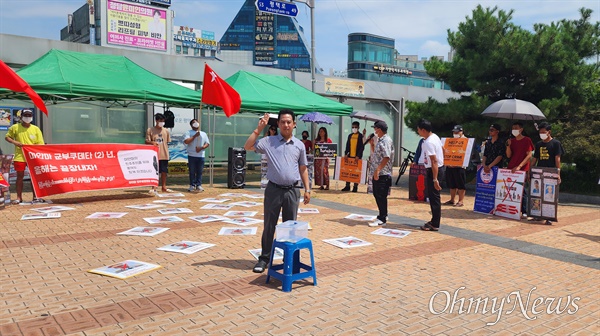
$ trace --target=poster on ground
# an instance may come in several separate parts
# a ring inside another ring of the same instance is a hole
[[[558,179],[559,173],[557,168],[541,167],[531,167],[531,179],[529,187],[529,207],[528,211],[529,216],[553,221],[557,221],[557,215],[559,192],[559,186]]]
[[[347,248],[353,248],[366,246],[371,245],[373,244],[371,243],[363,240],[352,236],[348,236],[348,237],[337,238],[331,239],[324,239],[323,241],[334,246],[346,249]]]
[[[154,236],[169,230],[169,228],[153,227],[137,227],[130,229],[116,234],[119,235],[123,235],[144,236]]]
[[[192,254],[201,250],[209,248],[215,246],[215,244],[206,243],[202,242],[188,241],[181,241],[176,243],[171,244],[158,248],[158,250],[170,252],[180,253],[187,254]]]
[[[135,260],[126,260],[121,262],[106,266],[90,270],[87,272],[96,274],[103,275],[120,279],[125,279],[147,272],[160,268],[162,266],[158,265],[149,263]]]
[[[128,144],[61,144],[57,145],[23,145],[24,156],[31,171],[31,177],[36,196],[41,197],[71,192],[127,188],[158,185],[158,152],[156,146]]]
[[[495,215],[511,219],[520,220],[521,218],[521,204],[523,200],[523,195],[526,173],[523,171],[517,171],[513,173],[510,169],[498,169],[496,181],[494,212]]]
[[[482,166],[479,166],[477,171],[476,180],[476,189],[474,205],[474,212],[486,214],[493,214],[495,206],[496,178],[498,173],[498,167],[493,167],[489,172],[485,172]]]
[[[356,158],[342,157],[337,157],[335,166],[334,179],[352,183],[365,184],[367,175],[367,164],[366,160]]]

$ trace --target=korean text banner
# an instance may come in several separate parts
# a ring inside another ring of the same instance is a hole
[[[156,147],[147,145],[121,144],[64,144],[62,145],[27,145],[22,147],[30,170],[32,182],[37,197],[41,197],[69,192],[149,186],[156,186],[158,182],[158,152]]]
[[[167,51],[167,35],[166,31],[167,23],[167,11],[126,2],[121,2],[109,0],[107,3],[107,43],[147,49]]]

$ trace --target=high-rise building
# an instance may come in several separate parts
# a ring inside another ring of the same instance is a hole
[[[220,53],[217,57],[226,62],[249,65],[263,66],[289,70],[295,70],[305,72],[310,72],[310,62],[311,56],[304,35],[303,29],[295,18],[258,11],[255,5],[255,0],[246,0],[220,40]],[[315,64],[316,69],[320,68]]]
[[[391,83],[449,90],[449,86],[442,82],[436,80],[427,74],[423,61],[419,61],[417,55],[400,55],[395,48],[395,39],[364,33],[353,33],[348,35],[348,78],[367,80]]]

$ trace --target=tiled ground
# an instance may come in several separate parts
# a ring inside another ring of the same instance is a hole
[[[283,293],[278,280],[265,285],[265,276],[250,272],[255,260],[247,250],[260,247],[261,224],[257,236],[241,237],[217,236],[218,230],[225,224],[217,222],[202,224],[190,220],[166,225],[172,229],[154,237],[116,236],[117,232],[147,224],[141,218],[161,215],[155,210],[143,211],[125,208],[125,205],[148,203],[158,199],[147,195],[144,189],[61,195],[48,198],[56,204],[74,207],[57,220],[20,221],[21,215],[32,212],[33,206],[10,206],[0,212],[0,335],[103,335],[256,334],[334,334],[481,335],[526,334],[535,335],[598,334],[600,309],[599,276],[600,208],[565,206],[559,208],[559,222],[551,226],[536,225],[525,221],[513,221],[472,213],[472,197],[468,196],[464,208],[443,208],[443,226],[460,228],[587,255],[592,262],[591,268],[480,243],[466,237],[456,238],[440,233],[421,232],[403,223],[391,223],[389,227],[412,231],[406,238],[398,239],[372,235],[366,223],[343,219],[349,212],[313,205],[321,214],[301,214],[299,219],[309,221],[313,228],[309,235],[313,241],[317,266],[318,286],[312,286],[312,279],[295,283],[291,293]],[[87,270],[126,259],[135,259],[162,265],[160,269],[123,280],[91,274]],[[424,221],[429,219],[429,205],[406,200],[406,189],[395,187],[390,198],[390,213]],[[361,188],[360,193],[343,193],[333,190],[314,193],[315,200],[325,200],[353,206],[357,213],[376,209],[374,199]],[[224,213],[201,209],[199,199],[227,192],[260,193],[259,189],[230,190],[221,185],[206,186],[205,193],[185,195],[192,202],[170,207],[188,207],[197,214]],[[217,246],[189,255],[164,252],[155,248],[184,239],[208,242]],[[321,240],[352,235],[374,243],[362,248],[342,249],[326,244]],[[459,311],[461,299],[468,305],[469,299],[489,298],[488,310]],[[126,217],[113,220],[93,220],[84,218],[95,211],[130,212]],[[446,296],[455,294],[457,302],[443,312]],[[525,314],[516,304],[517,292],[523,300]],[[261,218],[262,207],[247,209],[259,212],[256,218]],[[172,188],[182,192],[186,186],[180,185]],[[534,309],[531,304],[545,301]]]

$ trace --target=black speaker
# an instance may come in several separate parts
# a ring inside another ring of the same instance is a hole
[[[244,188],[245,184],[246,164],[246,150],[242,148],[235,148],[229,147],[228,152],[228,167],[227,186],[231,189]]]

